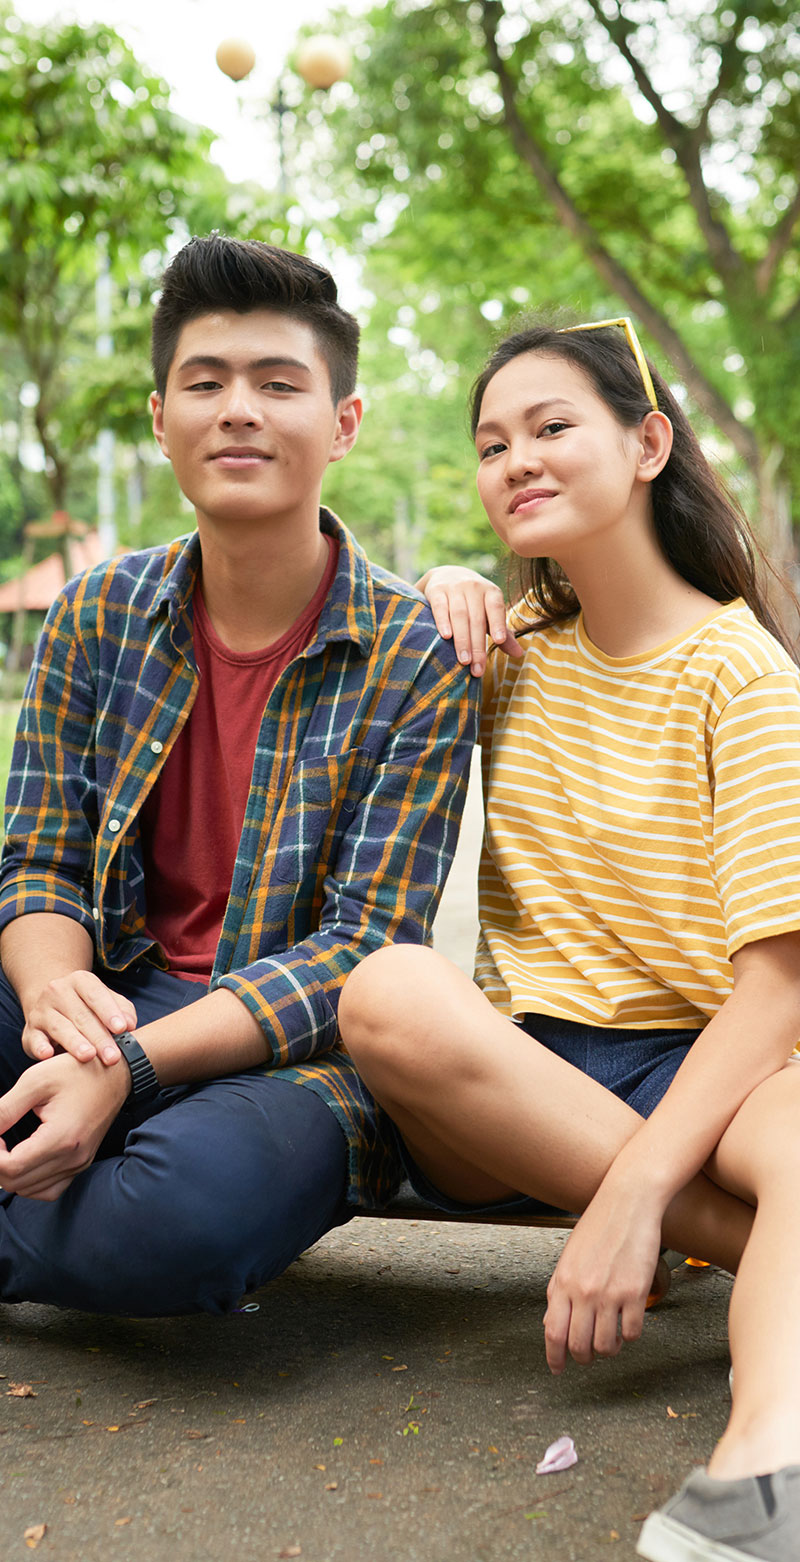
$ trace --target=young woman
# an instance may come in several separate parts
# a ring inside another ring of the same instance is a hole
[[[479,492],[493,526],[521,563],[527,588],[513,618],[519,655],[488,657],[483,734],[486,805],[477,986],[429,949],[394,946],[366,959],[347,982],[338,1012],[344,1041],[398,1129],[409,1176],[443,1208],[497,1205],[530,1197],[583,1212],[549,1283],[544,1342],[551,1370],[615,1353],[639,1332],[662,1241],[736,1271],[729,1321],[735,1385],[730,1421],[707,1466],[644,1526],[638,1550],[653,1562],[796,1561],[800,1528],[800,1215],[800,1068],[790,1060],[800,1027],[800,681],[760,586],[746,525],[717,485],[681,409],[644,358],[628,321],[563,331],[537,326],[503,342],[476,384],[473,406]],[[483,668],[484,586],[452,570],[426,583],[441,628],[476,670]],[[496,640],[507,635],[491,596],[488,615]]]

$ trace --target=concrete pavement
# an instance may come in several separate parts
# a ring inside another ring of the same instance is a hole
[[[0,1559],[35,1556],[50,1562],[263,1562],[277,1556],[307,1562],[527,1562],[631,1562],[641,1517],[675,1488],[692,1465],[705,1459],[724,1425],[727,1410],[726,1277],[683,1269],[664,1303],[646,1319],[644,1338],[618,1359],[551,1379],[544,1364],[541,1335],[546,1284],[564,1237],[545,1231],[358,1219],[324,1239],[275,1284],[250,1299],[256,1309],[225,1319],[107,1320],[38,1306],[0,1307]],[[479,803],[472,793],[464,839],[437,931],[437,943],[469,970],[475,914],[473,885]],[[534,1468],[549,1443],[565,1432],[574,1438],[580,1462],[562,1475],[536,1476]]]

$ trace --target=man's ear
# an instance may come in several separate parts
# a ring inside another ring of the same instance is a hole
[[[341,460],[349,451],[356,441],[363,415],[363,405],[361,399],[354,394],[341,400],[337,408],[337,423],[328,460],[330,463]]]
[[[645,416],[640,427],[641,452],[636,476],[643,482],[652,482],[666,464],[671,452],[673,441],[673,431],[671,422],[664,413],[655,410]]]
[[[158,391],[153,391],[149,397],[149,405],[152,417],[153,434],[164,456],[169,459],[169,453],[166,443],[163,420],[163,401]]]

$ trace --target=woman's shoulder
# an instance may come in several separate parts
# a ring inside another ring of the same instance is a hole
[[[697,653],[699,658],[710,658],[718,664],[720,677],[726,670],[736,682],[744,685],[771,675],[785,675],[800,688],[800,671],[797,664],[770,631],[765,628],[745,602],[739,599],[711,618],[698,638]]]

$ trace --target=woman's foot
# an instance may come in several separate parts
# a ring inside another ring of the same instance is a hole
[[[636,1551],[651,1562],[757,1562],[797,1562],[800,1531],[800,1466],[791,1466],[773,1473],[729,1481],[713,1479],[702,1470],[693,1471],[676,1496],[648,1518],[642,1530]]]

